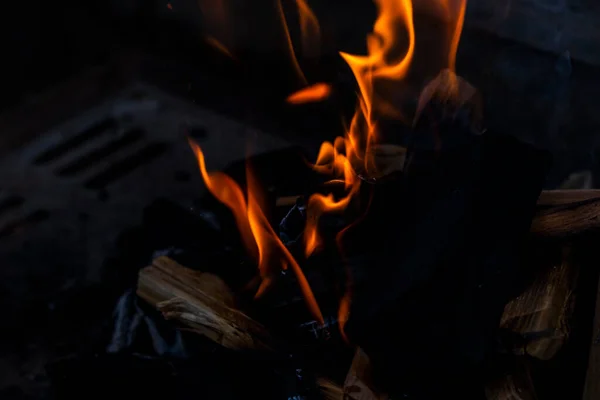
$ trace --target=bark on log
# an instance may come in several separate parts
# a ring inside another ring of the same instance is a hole
[[[249,349],[272,350],[274,343],[273,339],[263,326],[235,308],[234,297],[230,289],[221,279],[214,275],[195,271],[182,266],[167,257],[160,257],[155,259],[151,265],[141,270],[139,274],[137,295],[162,312],[165,318],[179,321],[190,329],[230,349]]]

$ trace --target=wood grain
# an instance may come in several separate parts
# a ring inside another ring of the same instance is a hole
[[[219,278],[214,275],[195,271],[184,267],[166,257],[160,257],[155,259],[151,265],[141,270],[139,274],[137,295],[162,312],[165,318],[179,321],[192,330],[230,349],[254,349],[271,350],[273,345],[273,339],[263,326],[235,308],[233,294],[227,285]]]
[[[572,313],[575,299],[574,290],[578,274],[578,266],[570,260],[570,249],[566,246],[563,250],[562,260],[557,260],[557,264],[543,266],[544,271],[539,274],[527,290],[506,305],[500,324],[502,328],[509,329],[524,336],[529,340],[524,350],[531,356],[543,360],[548,360],[553,358],[567,340],[569,335],[569,320]]]

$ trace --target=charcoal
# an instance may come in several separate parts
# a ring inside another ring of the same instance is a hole
[[[370,357],[380,386],[399,393],[410,392],[425,399],[443,398],[446,393],[460,392],[462,398],[480,398],[481,391],[474,391],[481,366],[493,347],[503,307],[515,293],[521,278],[519,257],[550,162],[548,155],[510,137],[486,133],[454,138],[455,145],[436,149],[414,148],[404,176],[396,181],[367,188],[373,200],[367,217],[346,235],[344,246],[350,267],[364,276],[352,288],[354,296],[346,332],[353,342],[361,346]]]

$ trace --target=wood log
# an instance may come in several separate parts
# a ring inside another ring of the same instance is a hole
[[[373,385],[371,375],[371,367],[369,358],[365,352],[360,348],[357,348],[355,355],[345,381],[343,391],[344,395],[344,399],[355,400],[388,400],[388,395],[379,392]]]
[[[552,266],[545,266],[545,271],[539,275],[528,289],[519,296],[506,305],[500,324],[502,328],[509,329],[524,336],[528,340],[525,350],[529,355],[542,360],[548,360],[554,357],[568,338],[569,334],[568,320],[573,311],[574,301],[573,290],[577,280],[578,268],[570,259],[569,248],[564,248],[562,259]]]
[[[234,297],[230,289],[221,279],[214,275],[195,271],[182,266],[167,257],[157,257],[152,264],[139,272],[137,294],[163,314],[165,318],[179,321],[193,331],[203,335],[227,348],[241,350],[248,349],[273,350],[274,341],[266,328],[235,308]]]
[[[596,304],[592,340],[589,359],[583,399],[586,400],[596,400],[600,398],[600,281],[599,283]]]
[[[530,230],[531,234],[538,237],[547,238],[562,238],[579,234],[590,231],[597,230],[600,228],[600,198],[596,198],[581,202],[566,203],[548,208],[543,210],[539,210],[533,219]],[[557,199],[557,195],[553,201],[562,201]],[[571,194],[568,196],[576,196],[576,194]]]
[[[588,190],[550,190],[542,191],[538,200],[537,206],[556,206],[577,203],[593,200],[600,200],[600,189],[590,189]]]

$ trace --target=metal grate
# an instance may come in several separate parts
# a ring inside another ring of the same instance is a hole
[[[52,130],[39,136],[37,140],[10,154],[0,161],[0,233],[0,291],[8,295],[7,301],[16,301],[25,290],[32,298],[46,299],[68,282],[76,284],[93,282],[99,279],[103,262],[113,251],[117,235],[124,229],[140,222],[143,208],[157,197],[166,197],[187,207],[204,189],[186,135],[193,137],[205,150],[207,163],[211,169],[218,169],[247,155],[247,139],[251,138],[253,154],[277,149],[287,146],[286,142],[172,97],[146,84],[140,83],[132,86],[117,96]],[[49,277],[43,285],[39,284],[40,275]]]

